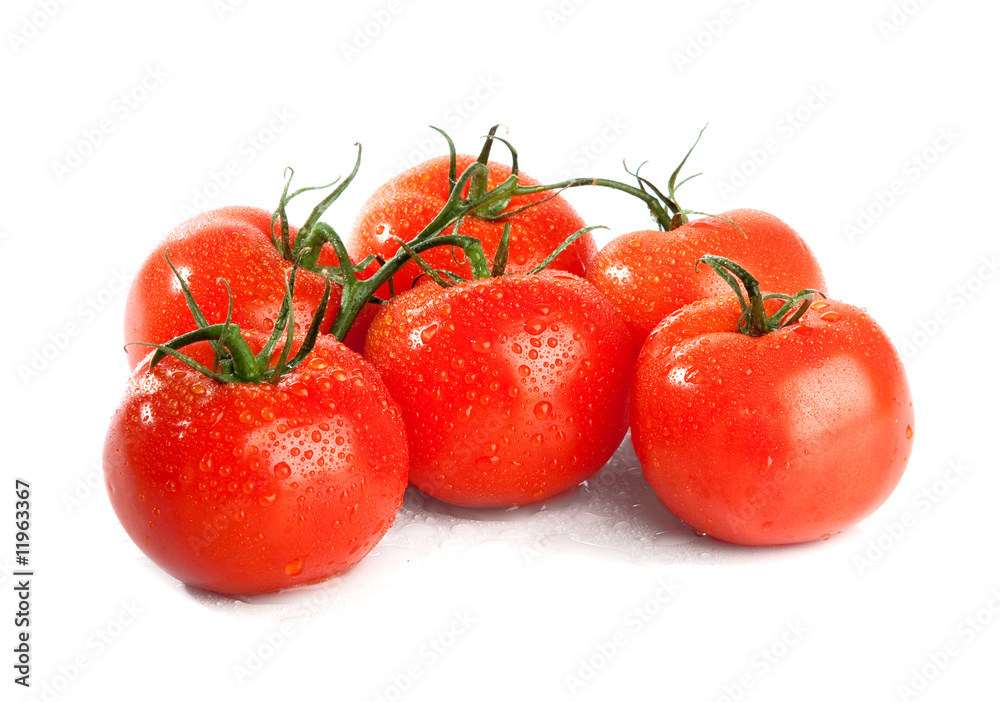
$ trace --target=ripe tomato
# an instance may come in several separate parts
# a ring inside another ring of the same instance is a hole
[[[246,207],[226,207],[198,215],[181,224],[147,257],[134,278],[127,297],[125,316],[125,338],[127,342],[164,343],[196,327],[181,287],[165,257],[165,252],[183,277],[209,322],[218,323],[225,321],[229,300],[227,289],[218,279],[224,278],[231,288],[233,304],[232,321],[247,330],[255,329],[266,334],[273,328],[283,300],[287,272],[291,266],[273,245],[270,233],[271,213],[261,209]],[[294,292],[295,325],[306,329],[322,300],[325,281],[320,275],[300,268]],[[345,343],[359,351],[363,347],[365,324],[374,314],[366,312]],[[339,308],[340,288],[334,284],[324,319],[324,331],[332,322]],[[213,354],[206,341],[189,348],[185,352],[210,367]],[[149,353],[146,347],[136,345],[127,347],[129,367],[133,368]]]
[[[756,338],[736,332],[742,309],[733,295],[694,302],[663,320],[641,349],[634,381],[631,416],[632,440],[646,477],[665,506],[694,529],[729,542],[751,545],[787,544],[825,538],[852,525],[874,511],[887,498],[900,479],[911,451],[914,417],[910,393],[902,364],[886,335],[863,310],[831,299],[813,303],[797,323]],[[769,313],[780,301],[767,300]]]
[[[387,260],[399,249],[396,237],[408,242],[438,215],[449,197],[449,156],[432,159],[402,173],[379,187],[362,207],[346,244],[353,260],[361,260],[374,253]],[[510,218],[511,235],[507,272],[528,272],[539,264],[566,239],[586,225],[564,198],[546,192],[513,197],[505,211],[512,211],[551,198]],[[558,256],[548,268],[568,271],[582,277],[596,252],[596,245],[591,234],[586,232]],[[489,221],[470,216],[461,225],[458,232],[481,240],[484,252],[491,262],[494,258],[503,233],[504,221]],[[456,263],[450,248],[441,247],[421,255],[433,268],[449,270],[466,278],[470,278],[470,267],[461,250],[455,250]],[[393,277],[396,293],[410,288],[421,272],[417,264],[410,262]],[[488,187],[493,188],[511,176],[511,167],[489,161]],[[457,155],[457,171],[459,175],[476,160],[473,156]],[[524,186],[540,185],[537,181],[519,172],[519,183]],[[453,227],[449,227],[441,235],[452,234]]]
[[[123,527],[140,549],[163,569],[189,585],[228,594],[250,595],[322,580],[347,570],[369,551],[391,525],[406,487],[407,453],[405,431],[399,410],[375,372],[361,357],[329,337],[320,337],[309,357],[275,384],[218,383],[169,357],[152,369],[142,363],[132,374],[124,400],[113,417],[104,446],[104,470],[110,500]],[[247,335],[256,352],[264,345],[259,337]]]
[[[729,289],[725,282],[705,266],[696,272],[695,265],[701,256],[711,253],[731,259],[760,275],[761,286],[768,290],[826,289],[820,266],[807,245],[795,231],[776,217],[757,210],[739,209],[719,215],[738,224],[746,237],[726,221],[710,217],[694,220],[670,231],[638,231],[620,236],[608,243],[597,255],[587,273],[587,279],[609,298],[626,322],[638,347],[665,316],[696,300],[725,294]]]
[[[535,275],[514,275],[483,279],[447,288],[428,284],[400,294],[377,314],[367,337],[366,353],[401,406],[409,437],[411,482],[427,494],[456,505],[479,507],[505,507],[532,502],[557,494],[592,476],[610,457],[625,436],[633,351],[627,330],[610,304],[587,282],[566,272],[548,271]]]

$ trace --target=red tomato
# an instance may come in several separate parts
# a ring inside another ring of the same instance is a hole
[[[104,470],[111,503],[126,532],[147,556],[176,578],[192,586],[228,594],[255,594],[322,580],[346,571],[369,551],[391,525],[406,487],[407,453],[405,431],[399,411],[375,372],[361,357],[329,337],[320,337],[309,357],[276,384],[217,383],[169,357],[151,370],[143,363],[132,374],[125,397],[111,422],[104,448]],[[263,341],[252,335],[249,339],[258,351]]]
[[[134,278],[127,297],[125,317],[125,338],[127,342],[163,343],[196,328],[181,288],[165,257],[165,252],[184,278],[210,324],[225,322],[229,299],[226,287],[217,279],[224,278],[232,289],[233,306],[232,321],[244,329],[270,333],[282,304],[287,273],[291,266],[273,245],[270,234],[271,213],[261,209],[246,207],[226,207],[198,215],[181,224],[149,255]],[[293,297],[296,328],[306,329],[323,299],[324,281],[320,275],[299,269]],[[334,284],[324,319],[324,330],[331,324],[339,309],[340,289]],[[206,365],[211,366],[213,355],[207,343],[203,342],[184,351]],[[146,346],[134,345],[127,348],[129,366],[133,368],[150,352]],[[363,346],[364,324],[373,314],[367,314],[351,336],[351,345],[359,351]]]
[[[393,178],[380,187],[362,207],[347,243],[349,254],[357,261],[375,253],[387,260],[399,249],[395,236],[410,242],[442,210],[449,196],[449,157],[438,157],[423,163]],[[542,262],[568,237],[586,225],[564,198],[558,196],[511,217],[511,238],[507,272],[528,272]],[[548,268],[567,271],[583,276],[597,251],[591,233],[580,237],[556,258]],[[487,258],[493,261],[503,233],[504,221],[488,221],[469,216],[460,226],[459,233],[480,239]],[[460,265],[453,260],[451,248],[439,247],[421,255],[433,268],[449,270],[467,278],[471,277],[470,267],[461,250],[454,251]],[[410,262],[393,277],[396,293],[410,288],[421,272],[417,264]],[[511,176],[511,167],[490,161],[488,184],[491,189]],[[506,210],[510,211],[550,198],[551,192],[513,197]],[[457,155],[457,175],[477,160],[473,156]],[[523,186],[538,186],[539,182],[519,172],[519,183]],[[453,233],[450,226],[443,234]]]
[[[881,505],[900,480],[912,448],[914,416],[910,393],[901,361],[882,329],[861,309],[829,299],[814,303],[796,324],[754,338],[735,331],[742,311],[733,295],[692,303],[662,321],[643,347],[636,368],[631,411],[632,440],[646,477],[666,507],[695,530],[732,543],[755,545],[795,543],[825,538],[854,524]],[[780,301],[769,299],[767,306],[772,313]]]
[[[408,430],[411,482],[427,494],[456,505],[479,507],[505,507],[532,502],[557,494],[589,478],[610,458],[627,431],[627,404],[633,352],[627,330],[610,304],[587,281],[563,272],[546,271],[537,275],[515,275],[479,280],[446,289],[427,284],[401,294],[380,311],[369,331],[365,352],[401,406]]]
[[[706,265],[695,271],[695,263],[704,255],[710,253],[731,259],[758,274],[762,289],[773,290],[827,289],[820,266],[804,241],[793,229],[772,215],[756,210],[738,209],[719,215],[739,224],[746,237],[726,221],[709,217],[694,220],[672,231],[639,231],[617,237],[599,252],[587,272],[587,278],[610,299],[626,322],[638,347],[665,316],[696,300],[724,294],[730,290],[727,284]]]

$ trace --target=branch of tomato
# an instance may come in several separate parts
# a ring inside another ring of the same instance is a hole
[[[376,298],[376,291],[386,283],[416,254],[438,246],[460,247],[469,259],[475,279],[489,277],[499,261],[489,263],[479,241],[471,237],[458,235],[440,236],[451,226],[459,227],[462,219],[469,216],[507,218],[514,213],[490,214],[507,207],[513,197],[561,189],[563,184],[523,187],[518,182],[516,152],[507,141],[495,136],[495,127],[491,130],[479,159],[455,179],[445,205],[417,236],[407,242],[390,258],[384,261],[370,278],[361,280],[357,275],[371,264],[370,258],[357,264],[352,263],[343,241],[332,226],[320,221],[320,217],[351,181],[357,171],[358,165],[339,187],[316,206],[299,232],[294,245],[288,243],[288,224],[285,210],[289,200],[303,192],[317,188],[303,188],[289,195],[287,182],[272,220],[280,225],[281,237],[275,244],[283,252],[300,257],[303,266],[324,274],[343,287],[338,314],[327,333],[343,341],[362,308]],[[513,155],[512,175],[493,189],[487,189],[489,144],[495,139],[507,144]],[[340,267],[328,268],[315,266],[319,251],[325,242],[331,245],[340,263]],[[576,233],[555,252],[548,262],[572,242],[573,238],[593,229],[592,227]],[[454,144],[447,138],[453,161],[455,157]],[[579,184],[591,184],[589,179],[580,179]],[[300,239],[309,242],[308,246],[299,244]],[[469,196],[462,195],[468,185]],[[620,184],[629,190],[640,190]]]
[[[729,259],[714,255],[703,255],[695,265],[696,271],[699,263],[703,262],[709,265],[735,292],[743,313],[738,322],[738,331],[746,336],[759,337],[796,323],[803,315],[817,294],[825,298],[826,294],[814,289],[803,289],[792,295],[777,293],[761,294],[759,281],[743,267]],[[772,314],[768,315],[765,310],[764,301],[770,299],[784,299],[784,304]],[[746,291],[746,297],[740,283]],[[797,310],[791,310],[798,304]]]
[[[293,296],[298,264],[294,265],[288,278],[285,294],[274,328],[261,350],[255,356],[238,325],[231,323],[232,297],[231,291],[229,310],[225,323],[209,325],[183,278],[167,257],[167,261],[177,278],[198,328],[162,344],[143,342],[132,342],[137,345],[153,347],[156,351],[150,358],[149,368],[154,367],[167,356],[172,356],[208,377],[222,383],[277,383],[282,376],[300,364],[314,348],[329,299],[331,281],[327,277],[321,301],[297,352],[291,356],[295,330]],[[210,369],[179,351],[185,347],[201,341],[210,341],[215,352],[214,369]],[[277,362],[272,365],[272,356],[284,333],[285,342]]]
[[[372,277],[362,280],[357,275],[369,267],[375,258],[369,257],[358,263],[352,262],[340,237],[330,225],[319,219],[356,176],[360,164],[361,146],[353,169],[343,182],[337,181],[325,187],[340,184],[315,207],[293,243],[289,241],[289,226],[286,213],[287,203],[299,194],[321,188],[311,187],[288,193],[292,173],[290,169],[278,207],[271,219],[280,226],[280,237],[274,236],[275,245],[287,259],[297,261],[303,267],[325,275],[343,287],[339,311],[328,332],[342,342],[363,307],[370,302],[382,302],[375,294],[381,286],[391,282],[393,276],[417,254],[437,246],[461,247],[470,261],[474,280],[502,273],[505,267],[503,246],[491,266],[487,261],[479,240],[454,234],[450,238],[439,235],[454,225],[456,233],[463,219],[470,216],[489,221],[510,221],[511,217],[540,203],[536,202],[513,210],[506,209],[515,197],[551,192],[554,197],[567,188],[590,186],[605,187],[623,192],[643,201],[660,228],[668,231],[687,223],[687,214],[705,214],[680,208],[676,200],[676,190],[694,175],[677,182],[678,175],[701,137],[702,131],[669,179],[666,194],[639,174],[639,168],[632,174],[638,179],[638,187],[610,179],[582,177],[533,186],[521,186],[518,175],[518,153],[510,142],[496,135],[499,124],[490,129],[478,159],[459,176],[456,167],[457,155],[453,141],[444,131],[434,127],[446,140],[450,152],[449,196],[443,208],[412,241],[400,242],[400,249],[388,260],[379,260],[380,265]],[[490,190],[488,186],[488,159],[494,140],[508,146],[512,159],[511,176]],[[332,245],[340,264],[336,267],[317,266],[320,251],[325,243]],[[579,231],[564,242],[535,272],[542,270],[576,238],[597,227],[591,227]],[[504,239],[509,243],[509,232]]]

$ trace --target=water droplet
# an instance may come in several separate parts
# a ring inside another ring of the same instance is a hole
[[[191,393],[196,395],[200,395],[206,393],[206,388],[199,382],[195,382],[191,387]]]
[[[287,479],[291,474],[290,466],[286,462],[282,461],[274,465],[273,470],[275,476],[281,480]]]
[[[551,415],[552,409],[551,403],[547,401],[541,401],[535,405],[534,410],[535,416],[540,419],[547,419]]]
[[[906,438],[911,440],[914,434],[912,427],[908,424],[906,431]]]
[[[249,410],[244,410],[239,417],[240,422],[249,424],[253,423],[254,419],[253,415]]]
[[[521,365],[518,369],[519,374],[523,377],[531,376],[531,368],[526,365]]]
[[[830,539],[831,538],[831,534],[825,534],[820,537],[820,540],[825,541]]]
[[[294,382],[288,386],[288,392],[293,395],[300,397],[306,397],[309,395],[307,386],[301,382]]]
[[[336,369],[331,372],[332,377],[336,380],[342,382],[347,380],[349,376],[344,370],[340,369]]]
[[[439,327],[438,323],[434,323],[429,325],[421,330],[420,335],[421,343],[426,344],[430,342],[430,341],[435,335]]]
[[[262,420],[267,421],[273,421],[276,416],[273,410],[269,407],[261,408],[260,415]]]
[[[524,330],[529,334],[536,335],[540,334],[545,330],[546,326],[544,322],[537,318],[530,318],[524,322]]]
[[[316,357],[318,358],[314,358],[307,364],[310,369],[315,370],[323,370],[327,368],[329,364],[324,359]]]
[[[276,499],[276,494],[272,493],[267,495],[260,495],[258,498],[258,503],[262,506],[267,507],[274,503]]]
[[[822,320],[830,323],[837,322],[840,318],[840,314],[833,311],[831,311],[824,314],[819,318]]]
[[[298,576],[304,570],[304,559],[298,558],[288,563],[284,569],[286,574],[293,577]]]
[[[828,308],[829,304],[825,302],[819,301],[811,305],[811,309],[822,310]]]
[[[538,447],[542,445],[544,438],[542,434],[536,434],[531,437],[531,442],[534,447]]]
[[[479,337],[472,341],[472,346],[473,350],[479,353],[488,353],[491,349],[492,344],[487,338]]]

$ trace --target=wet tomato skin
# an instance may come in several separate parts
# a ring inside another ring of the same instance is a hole
[[[420,164],[389,180],[374,192],[359,212],[347,243],[348,250],[353,260],[361,260],[372,253],[387,259],[399,249],[395,236],[409,242],[443,209],[449,194],[449,157],[438,157]],[[547,193],[518,196],[512,199],[506,211],[512,211],[532,203],[540,203],[510,218],[511,238],[507,272],[527,272],[539,264],[568,237],[587,226],[564,198]],[[584,275],[597,250],[593,236],[589,232],[579,238],[555,259],[549,268]],[[469,216],[461,224],[459,233],[480,239],[488,260],[493,262],[504,228],[504,221],[488,221]],[[459,264],[453,259],[451,248],[440,247],[421,254],[434,268],[450,270],[467,278],[471,277],[469,265],[460,249],[455,252]],[[421,272],[416,263],[407,263],[393,278],[396,291],[408,289]],[[494,188],[511,175],[510,166],[489,161],[489,187]],[[456,159],[458,176],[475,161],[475,157],[459,154]],[[539,185],[537,181],[519,172],[519,183],[524,186]],[[450,226],[443,234],[453,233]]]
[[[882,504],[899,482],[912,449],[914,414],[909,387],[900,359],[883,330],[861,309],[829,299],[814,303],[798,323],[755,339],[735,332],[741,310],[733,296],[697,301],[663,320],[642,348],[636,368],[631,409],[632,440],[645,475],[665,506],[695,530],[732,543],[751,545],[787,544],[822,539],[852,526]]]
[[[738,223],[746,237],[725,220],[706,217],[693,220],[672,231],[643,230],[625,234],[614,239],[601,249],[588,269],[587,278],[610,299],[626,322],[637,344],[641,344],[657,324],[667,315],[696,300],[726,294],[731,288],[705,264],[695,269],[696,262],[705,254],[719,255],[733,260],[757,275],[764,290],[798,290],[810,288],[826,292],[826,283],[818,262],[805,242],[793,229],[773,215],[758,210],[736,209],[718,216]]]
[[[587,281],[567,273],[549,270],[539,275],[514,275],[477,281],[445,289],[427,283],[399,296],[380,311],[369,332],[365,352],[402,408],[408,431],[411,458],[410,481],[423,492],[452,504],[475,507],[507,507],[537,501],[569,489],[594,474],[612,455],[627,431],[627,403],[634,353],[627,330],[610,304]]]
[[[250,595],[323,580],[346,571],[370,551],[392,523],[406,485],[407,451],[401,415],[376,373],[362,358],[328,337],[321,337],[310,358],[275,384],[219,384],[169,357],[151,370],[144,362],[132,373],[125,396],[110,425],[104,447],[104,470],[109,498],[124,529],[144,553],[166,571],[188,585],[231,595]]]

